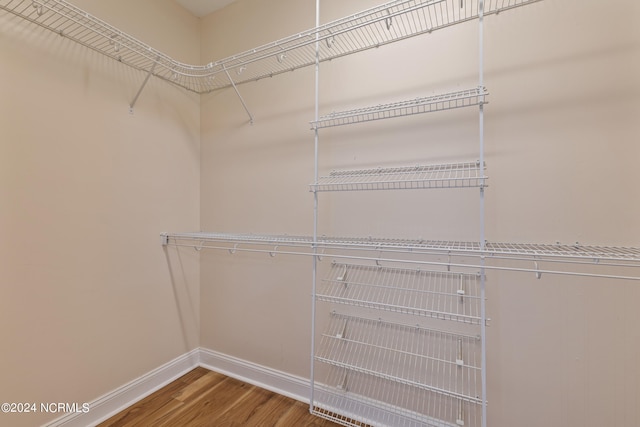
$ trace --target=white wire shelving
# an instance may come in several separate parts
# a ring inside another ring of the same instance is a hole
[[[480,105],[486,103],[487,90],[482,87],[423,97],[419,97],[414,99],[340,112],[334,112],[311,122],[312,129],[316,129],[339,126],[372,121],[406,116]]]
[[[176,60],[106,22],[63,0],[0,0],[0,9],[40,26],[131,67],[141,70],[193,92],[204,93],[272,76],[315,64],[316,57],[315,46],[316,40],[320,41],[320,61],[325,61],[394,42],[478,18],[478,0],[396,0],[243,52],[226,58],[201,65],[189,65]],[[541,0],[487,0],[485,4],[485,15],[493,14]]]
[[[640,247],[593,246],[576,244],[549,244],[486,242],[483,250],[479,242],[357,237],[321,236],[314,242],[313,236],[277,234],[247,234],[195,232],[191,233],[161,233],[162,244],[183,247],[188,247],[198,250],[207,249],[227,251],[231,254],[243,252],[260,252],[274,256],[278,254],[331,257],[337,259],[366,259],[374,261],[386,261],[393,263],[399,256],[431,255],[441,261],[407,261],[414,264],[453,266],[475,268],[479,266],[478,260],[483,259],[487,264],[486,269],[583,276],[592,274],[581,273],[578,268],[571,270],[553,270],[540,267],[543,263],[557,263],[572,264],[578,267],[603,268],[609,266],[630,268],[633,272],[624,276],[594,273],[593,276],[635,280],[640,280]],[[515,261],[517,265],[510,267],[495,265],[503,261]]]
[[[316,294],[318,301],[361,307],[473,324],[480,324],[480,303],[478,275],[443,271],[435,271],[416,268],[400,268],[337,262],[333,261],[327,275],[318,287]]]
[[[310,185],[311,191],[323,192],[342,191],[389,190],[412,189],[457,188],[483,187],[487,179],[484,173],[484,167],[480,167],[479,162],[466,162],[464,163],[457,163],[430,165],[422,165],[399,167],[352,170],[331,171],[329,175],[320,177],[317,183]]]
[[[329,324],[321,338],[320,349],[314,359],[323,366],[324,377],[315,400],[316,411],[326,418],[343,421],[351,416],[353,424],[370,422],[372,417],[385,420],[385,425],[477,426],[480,418],[480,342],[479,336],[437,330],[416,326],[332,312]],[[376,407],[386,413],[371,416],[371,407]],[[362,414],[370,414],[370,419],[363,418]]]

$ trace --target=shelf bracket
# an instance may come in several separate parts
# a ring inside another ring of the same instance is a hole
[[[462,400],[458,400],[458,412],[456,421],[456,425],[460,426],[464,426],[465,425],[464,416],[464,407],[463,402]]]
[[[254,118],[250,111],[249,110],[237,87],[235,83],[231,77],[226,67],[225,68],[223,64],[223,69],[228,78],[242,105],[248,115],[250,120],[250,124],[254,124]]]
[[[157,56],[156,60],[151,68],[148,72],[141,86],[129,106],[129,113],[133,115],[133,110],[136,103],[140,95],[147,83],[150,77],[153,73],[158,62],[161,56]]]

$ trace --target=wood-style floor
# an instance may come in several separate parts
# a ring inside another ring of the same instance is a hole
[[[203,427],[207,426],[226,427],[254,426],[267,427],[286,427],[290,426],[301,427],[333,427],[338,425],[309,414],[309,406],[303,403],[203,368],[197,368],[99,425],[98,427]]]

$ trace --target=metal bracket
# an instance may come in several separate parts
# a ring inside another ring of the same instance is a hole
[[[235,83],[231,77],[226,67],[225,68],[223,64],[223,69],[225,72],[232,86],[244,108],[249,117],[251,125],[252,124],[254,123],[254,118],[250,111],[249,110],[237,87]]]
[[[136,103],[142,91],[146,85],[156,66],[160,58],[160,56],[159,55],[153,65],[149,71],[142,84],[129,106],[129,113],[133,115],[133,110]]]

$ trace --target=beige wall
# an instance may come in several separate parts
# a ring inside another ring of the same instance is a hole
[[[313,118],[314,74],[310,68],[239,87],[256,120],[252,126],[233,90],[227,89],[199,97],[152,78],[130,116],[127,108],[145,76],[8,16],[0,19],[0,207],[0,319],[2,333],[0,401],[90,401],[199,346],[303,377],[309,376],[311,263],[308,258],[165,249],[158,244],[160,231],[209,231],[310,234],[312,230],[313,135],[307,123]],[[486,85],[491,94],[486,111],[486,157],[491,184],[487,192],[487,239],[497,241],[640,246],[640,202],[637,194],[640,123],[639,6],[630,0],[545,2],[488,18],[486,28]],[[489,273],[489,425],[493,427],[582,426],[627,426],[640,424],[640,343],[637,282],[566,278],[515,273]],[[74,3],[179,60],[189,63],[206,63],[314,26],[313,0],[241,0],[199,21],[169,1],[78,1]],[[321,66],[321,113],[475,86],[477,81],[477,31],[473,22],[329,63]],[[477,159],[477,114],[471,110],[449,112],[321,132],[321,173],[334,169]],[[406,193],[321,195],[320,234],[474,240],[477,236],[477,196],[473,190]],[[378,2],[325,0],[322,5],[323,22],[372,6]],[[51,419],[40,415],[3,418],[16,427],[38,425]]]
[[[485,83],[491,95],[486,111],[486,158],[491,185],[487,191],[487,238],[491,241],[637,246],[640,239],[640,200],[637,196],[639,146],[640,56],[639,6],[633,1],[548,1],[488,18],[485,27]],[[624,426],[640,424],[640,370],[634,365],[640,355],[640,335],[634,326],[640,319],[635,304],[640,294],[637,282],[551,276],[536,280],[533,274],[491,272],[488,279],[488,310],[492,320],[488,338],[489,425],[493,427],[584,426]],[[313,201],[307,185],[313,180],[313,135],[307,123],[313,118],[313,69],[305,69],[239,87],[256,120],[252,126],[232,89],[202,96],[202,229],[211,231],[311,234]],[[309,375],[311,260],[210,252],[203,254],[201,269],[201,346],[301,376]],[[477,26],[471,23],[321,65],[321,114],[477,85]],[[336,169],[477,159],[477,113],[471,109],[321,131],[320,174]],[[474,240],[478,235],[478,198],[475,190],[408,193],[320,194],[320,234]],[[202,59],[208,61],[263,44],[313,26],[314,1],[268,1],[240,0],[233,5],[203,20]],[[321,2],[323,22],[377,4],[373,1],[344,2],[328,0]]]
[[[88,402],[135,379],[198,346],[199,298],[198,260],[193,251],[162,250],[159,232],[199,228],[199,97],[151,78],[130,116],[128,106],[146,76],[20,20],[0,14],[0,328],[2,335],[0,358],[0,402]],[[73,3],[179,59],[196,64],[199,60],[199,21],[168,0],[120,1],[101,2],[79,1]],[[1,415],[1,425],[36,426],[56,418],[56,414]],[[170,35],[165,24],[172,23]]]

